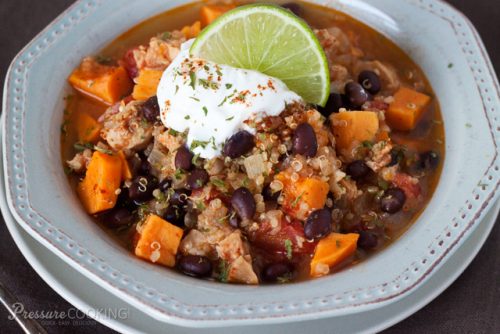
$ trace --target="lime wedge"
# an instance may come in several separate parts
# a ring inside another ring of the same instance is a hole
[[[256,4],[239,7],[226,13],[204,29],[192,45],[190,52],[194,56],[218,63],[240,68],[256,70],[282,80],[290,89],[298,94],[307,102],[323,106],[326,104],[330,91],[330,83],[328,63],[324,52],[311,28],[302,20],[289,11],[278,6],[265,4]]]

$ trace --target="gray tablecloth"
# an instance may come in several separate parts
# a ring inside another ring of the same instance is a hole
[[[435,300],[423,309],[397,325],[385,331],[387,333],[500,333],[500,226],[498,222],[484,247],[468,269],[454,284]],[[0,0],[0,78],[4,78],[8,65],[17,52],[33,37],[53,19],[73,2],[72,0]],[[51,289],[36,273],[25,260],[15,245],[4,224],[0,224],[0,281],[4,283],[28,309],[40,311],[67,311],[71,306]],[[500,70],[500,2],[496,0],[448,0],[461,10],[473,21],[483,38],[496,69]],[[45,326],[49,333],[114,333],[91,319],[78,325],[58,326]],[[6,311],[0,306],[0,333],[15,333],[20,331],[15,322],[8,320]]]

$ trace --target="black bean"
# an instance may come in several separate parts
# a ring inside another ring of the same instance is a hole
[[[151,173],[151,165],[147,160],[146,158],[142,160],[139,166],[138,174],[144,176],[150,175]]]
[[[261,277],[263,281],[271,282],[275,282],[281,279],[285,279],[289,280],[293,278],[294,274],[294,268],[292,264],[288,263],[279,262],[275,263],[269,265],[264,268],[261,274]]]
[[[141,110],[145,119],[151,122],[154,122],[158,120],[160,115],[160,109],[158,103],[157,96],[152,96],[154,97],[151,97],[142,105]]]
[[[381,88],[382,88],[380,79],[379,77],[375,72],[371,71],[364,71],[359,74],[358,79],[359,84],[368,92],[374,95],[380,92]]]
[[[406,200],[406,196],[403,190],[399,188],[391,188],[386,190],[380,201],[380,206],[382,211],[392,214],[396,213],[402,209],[404,205]]]
[[[191,255],[184,255],[179,259],[178,266],[179,268],[184,274],[195,277],[207,277],[211,275],[212,271],[212,264],[208,258],[203,256]]]
[[[189,192],[187,189],[176,189],[172,194],[169,200],[170,205],[183,206],[187,204],[188,204],[188,200]]]
[[[347,108],[347,107],[343,101],[347,98],[346,97],[340,94],[335,93],[331,93],[328,100],[327,104],[323,107],[318,107],[318,111],[324,116],[328,118],[332,113],[338,113],[340,108]]]
[[[292,2],[288,3],[286,3],[281,5],[281,7],[282,7],[289,10],[297,16],[299,16],[300,17],[302,13],[302,8],[299,4]]]
[[[377,247],[378,243],[378,238],[376,234],[372,232],[368,231],[359,231],[359,239],[357,245],[361,248],[367,250],[373,249]]]
[[[240,220],[236,212],[232,209],[230,209],[228,213],[229,217],[229,225],[235,228],[239,228],[240,222]]]
[[[309,215],[304,225],[304,234],[307,239],[319,239],[324,237],[330,234],[332,230],[332,223],[331,212],[327,209],[321,209],[313,212]]]
[[[345,89],[345,93],[347,96],[349,102],[353,107],[357,108],[361,107],[364,103],[368,101],[370,97],[363,87],[359,84],[355,82],[350,82],[346,84]]]
[[[158,186],[158,188],[163,192],[164,192],[168,191],[171,187],[171,180],[169,179],[164,179],[163,182],[162,180]]]
[[[294,132],[292,145],[294,154],[298,154],[303,155],[306,157],[313,157],[316,155],[318,147],[316,135],[311,125],[307,123],[303,123],[298,125]]]
[[[179,169],[182,169],[187,171],[191,169],[192,167],[192,160],[194,156],[194,155],[187,147],[183,146],[181,146],[177,151],[175,157],[175,167]]]
[[[252,219],[256,211],[256,205],[255,200],[252,194],[248,189],[244,187],[239,187],[241,188],[236,189],[233,194],[231,200],[231,204],[233,208],[237,213],[241,219]]]
[[[152,193],[157,187],[158,183],[156,179],[152,176],[137,176],[132,182],[128,190],[129,198],[137,202],[144,202],[151,199],[153,197]]]
[[[135,218],[133,213],[127,209],[122,207],[123,208],[116,208],[107,213],[105,217],[105,222],[108,226],[113,227],[119,227],[129,225],[133,223]]]
[[[276,202],[281,194],[281,191],[273,191],[270,186],[271,185],[268,185],[264,187],[262,194],[264,198],[265,201]]]
[[[128,189],[126,188],[121,188],[120,190],[120,194],[118,195],[117,202],[115,208],[125,208],[129,210],[129,211],[133,211],[135,210],[137,206],[131,198],[130,200]]]
[[[186,213],[184,209],[182,207],[170,205],[167,209],[163,215],[163,218],[170,223],[180,227],[184,227],[184,220]]]
[[[357,160],[347,165],[346,170],[347,175],[349,175],[352,179],[356,181],[361,180],[370,174],[370,169],[364,161],[360,160]]]
[[[188,187],[192,190],[200,189],[201,188],[208,182],[209,178],[209,176],[207,172],[203,169],[194,169],[189,175],[187,179],[187,183]]]
[[[238,132],[230,137],[226,142],[224,146],[223,151],[224,155],[229,157],[233,159],[237,158],[251,151],[255,145],[254,140],[254,136],[250,133],[244,130]]]
[[[433,151],[429,151],[421,154],[420,153],[419,165],[421,169],[426,169],[433,170],[437,168],[439,166],[440,158],[439,154]]]

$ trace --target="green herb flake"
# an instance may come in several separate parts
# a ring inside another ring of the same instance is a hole
[[[234,116],[230,116],[232,117],[229,117],[224,120],[229,121],[230,121],[234,119]]]
[[[171,38],[171,33],[169,32],[164,32],[164,33],[160,35],[160,38],[163,40],[167,40]]]
[[[369,141],[363,141],[362,144],[362,146],[366,148],[371,149],[373,148],[373,142]]]
[[[226,189],[226,184],[223,180],[216,178],[212,178],[210,181],[213,185],[224,190]]]
[[[184,177],[184,171],[183,173],[182,169],[176,169],[175,173],[174,174],[174,178],[178,180],[182,179],[183,175]]]
[[[78,142],[73,145],[73,146],[76,151],[80,152],[85,150],[86,149],[92,149],[95,147],[90,143],[84,143]]]
[[[219,263],[219,272],[218,279],[219,281],[224,283],[228,282],[229,270],[229,265],[227,261],[223,260],[222,259]]]
[[[228,97],[226,96],[218,106],[219,107],[220,107],[227,101]]]
[[[207,141],[193,140],[193,141],[190,146],[191,151],[192,151],[198,147],[201,147],[203,149],[207,148],[205,147],[211,142]]]
[[[113,61],[111,57],[101,55],[97,55],[95,58],[95,59],[99,64],[106,65],[111,65]]]
[[[298,203],[304,194],[305,192],[304,190],[300,195],[296,197],[294,201],[291,203],[291,207],[294,208]]]
[[[205,79],[198,79],[199,83],[201,84],[203,88],[207,89],[211,89],[215,90],[219,88],[219,84],[218,84],[215,82],[210,81]]]
[[[173,94],[177,94],[179,89],[179,87],[180,86],[176,85],[175,93]]]
[[[467,123],[465,124],[466,128],[472,128],[472,124],[471,123]]]
[[[189,120],[190,119],[190,115],[186,115],[184,118],[185,120]]]
[[[289,260],[291,260],[293,255],[292,244],[291,240],[290,239],[286,239],[284,242],[285,249],[286,251],[286,255]]]
[[[97,146],[94,146],[94,149],[99,152],[109,155],[113,155],[115,153],[111,150],[107,149]]]
[[[450,69],[454,67],[454,64],[453,63],[449,63],[448,66],[449,70]]]
[[[171,128],[168,130],[168,134],[173,136],[177,136],[179,133],[179,132]]]
[[[199,99],[195,97],[192,96],[190,97],[189,98],[195,101],[200,102],[200,99]]]
[[[233,85],[229,83],[225,84],[226,89],[231,89]]]
[[[379,189],[380,188],[385,191],[386,190],[389,188],[389,183],[386,181],[382,179],[379,179],[378,182]]]
[[[202,109],[204,113],[205,116],[209,115],[208,114],[208,110],[206,106],[203,106]]]
[[[191,86],[193,90],[195,90],[196,82],[196,73],[192,71],[189,73],[190,79],[190,86]]]

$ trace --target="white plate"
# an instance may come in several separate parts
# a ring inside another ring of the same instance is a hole
[[[481,224],[483,218],[500,196],[500,122],[499,115],[500,98],[497,80],[483,45],[467,19],[442,1],[434,0],[311,0],[341,9],[374,27],[399,44],[425,71],[440,101],[445,122],[447,150],[443,174],[435,194],[426,210],[404,235],[386,249],[366,261],[334,275],[310,281],[280,286],[238,286],[193,279],[174,271],[146,263],[126,252],[108,236],[85,213],[65,177],[60,161],[60,142],[58,138],[64,105],[62,88],[66,83],[67,76],[84,55],[93,53],[132,25],[158,12],[190,0],[150,0],[146,1],[126,0],[108,1],[80,0],[45,29],[15,58],[8,73],[4,93],[4,160],[8,205],[17,222],[35,239],[101,287],[164,322],[193,327],[216,327],[248,324],[281,323],[352,314],[383,307],[417,291],[451,256]]]
[[[7,226],[16,244],[29,263],[48,285],[71,304],[103,324],[122,333],[162,333],[177,334],[202,333],[234,334],[236,329],[239,334],[262,332],[269,333],[318,333],[331,333],[333,323],[336,334],[349,333],[371,333],[383,330],[401,321],[421,309],[451,285],[466,268],[478,253],[494,226],[500,207],[499,201],[485,217],[481,224],[468,239],[426,283],[413,293],[394,303],[379,309],[353,315],[278,325],[270,325],[200,329],[192,329],[166,324],[149,316],[115,296],[87,278],[62,260],[56,257],[47,249],[25,232],[15,221],[8,209],[6,201],[2,167],[0,163],[0,207]],[[128,309],[129,316],[123,320],[112,319],[96,312],[100,309]]]

